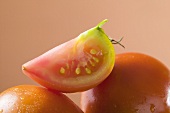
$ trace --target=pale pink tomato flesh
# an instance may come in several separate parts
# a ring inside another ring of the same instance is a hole
[[[23,72],[37,82],[42,85],[49,88],[60,91],[65,92],[76,92],[80,91],[87,90],[97,85],[103,81],[110,73],[113,68],[114,64],[115,55],[113,46],[108,37],[104,34],[102,30],[98,28],[94,28],[88,33],[84,33],[79,36],[52,49],[40,56],[28,62],[23,65]],[[93,35],[89,35],[92,31]],[[94,34],[92,30],[96,32]]]

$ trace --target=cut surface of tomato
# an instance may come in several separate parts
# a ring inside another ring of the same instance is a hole
[[[103,81],[109,75],[112,70],[114,65],[115,55],[114,48],[110,40],[101,27],[103,24],[107,22],[107,20],[104,20],[95,27],[88,30],[82,33],[77,37],[54,48],[34,59],[26,63],[22,66],[24,74],[26,74],[27,75],[40,84],[46,87],[56,90],[64,92],[76,92],[80,91],[87,90],[97,85]]]

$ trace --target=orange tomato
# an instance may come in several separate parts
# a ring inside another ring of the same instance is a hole
[[[83,113],[78,106],[73,103],[70,99],[63,94],[62,93],[49,91],[48,89],[36,86],[26,85],[20,85],[22,86],[17,86],[10,88],[6,90],[0,94],[0,113]]]
[[[170,92],[169,88],[170,78],[170,74],[169,70],[166,66],[156,59],[150,56],[144,54],[136,53],[126,53],[122,54],[116,55],[115,64],[115,66],[113,70],[109,76],[106,80],[96,87],[87,91],[82,93],[81,102],[82,110],[86,113],[170,113]]]

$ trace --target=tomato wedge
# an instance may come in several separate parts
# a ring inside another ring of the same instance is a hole
[[[101,27],[108,21],[106,20],[101,21],[96,27],[90,29],[82,33],[77,37],[54,48],[34,59],[26,63],[22,66],[23,72],[23,73],[31,78],[40,84],[48,88],[56,90],[63,92],[77,92],[87,90],[97,85],[107,78],[107,77],[111,72],[114,66],[115,58],[115,53],[114,48],[112,43]]]

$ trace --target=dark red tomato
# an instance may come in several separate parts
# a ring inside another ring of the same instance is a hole
[[[58,92],[54,92],[50,91],[45,88],[39,87],[37,86],[24,85],[20,86],[16,86],[6,90],[0,94],[0,113],[83,113],[81,109],[76,105],[67,97],[63,94]]]
[[[96,87],[87,91],[82,93],[81,103],[82,109],[85,113],[170,113],[170,92],[169,88],[170,78],[170,73],[167,67],[159,61],[156,59],[150,56],[144,54],[136,53],[126,53],[122,54],[119,54],[116,56],[114,69],[106,80]]]

